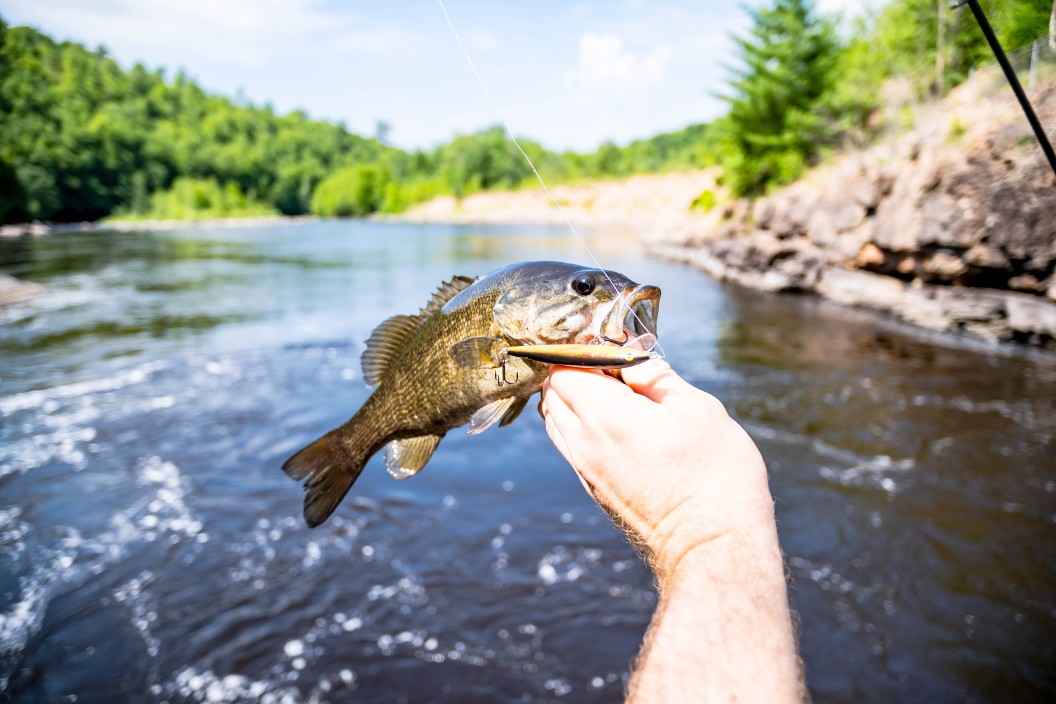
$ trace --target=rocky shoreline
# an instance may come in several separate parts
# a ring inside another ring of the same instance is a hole
[[[660,258],[691,264],[717,279],[768,291],[813,293],[849,305],[882,311],[911,324],[933,330],[960,333],[990,342],[1015,342],[1056,349],[1056,180],[1021,115],[1003,93],[986,100],[970,93],[981,87],[968,85],[936,107],[936,115],[902,137],[818,169],[796,183],[756,202],[733,201],[677,236],[651,243],[649,251]],[[1056,84],[1051,84],[1033,97],[1046,125],[1056,122]]]

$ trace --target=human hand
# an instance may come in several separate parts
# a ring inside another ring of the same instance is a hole
[[[662,584],[691,552],[726,536],[750,537],[758,532],[769,542],[775,531],[772,499],[769,491],[765,465],[754,443],[717,399],[682,380],[665,361],[654,360],[622,370],[625,385],[596,371],[555,366],[543,388],[542,410],[549,436],[577,473],[589,493],[628,533],[633,543],[645,552]]]

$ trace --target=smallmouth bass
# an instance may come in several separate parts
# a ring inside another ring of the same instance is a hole
[[[377,388],[352,418],[293,455],[283,464],[283,471],[294,480],[305,480],[304,519],[311,528],[322,523],[331,515],[362,471],[369,458],[384,447],[387,470],[397,480],[413,476],[425,466],[446,432],[469,422],[469,434],[477,434],[496,424],[503,427],[513,422],[548,375],[551,363],[509,354],[508,349],[536,345],[580,345],[627,340],[656,333],[660,288],[637,284],[621,274],[559,262],[524,262],[503,267],[475,280],[459,276],[442,285],[417,315],[397,315],[381,323],[369,337],[361,361],[365,382]],[[642,362],[640,353],[628,357]]]

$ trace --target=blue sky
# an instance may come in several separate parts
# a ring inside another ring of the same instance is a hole
[[[359,134],[372,135],[379,120],[390,124],[389,141],[404,148],[429,147],[499,121],[460,53],[435,0],[345,0],[0,0],[0,12],[11,25],[31,25],[57,38],[80,41],[93,48],[101,44],[126,68],[138,60],[171,76],[181,67],[208,90],[231,96],[239,92],[255,104],[269,103],[281,113],[301,108],[314,117],[340,121]],[[743,33],[750,24],[739,3],[712,1],[657,1],[631,0],[567,2],[548,0],[526,3],[444,0],[450,16],[486,85],[518,135],[534,139],[553,149],[591,150],[606,139],[622,143],[714,118],[724,106],[713,94],[723,88],[726,75],[722,65],[733,58],[729,33]],[[821,0],[821,9],[836,10],[862,4],[845,0]]]

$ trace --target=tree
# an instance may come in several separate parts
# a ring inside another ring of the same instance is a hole
[[[730,110],[723,124],[734,156],[727,170],[727,181],[736,193],[743,195],[761,194],[767,187],[790,182],[807,165],[815,160],[823,143],[830,137],[822,113],[823,101],[834,85],[836,64],[841,49],[832,21],[815,14],[810,0],[776,0],[771,7],[749,10],[754,24],[747,38],[734,37],[738,47],[741,66],[733,70],[732,95],[723,97],[729,102]]]

